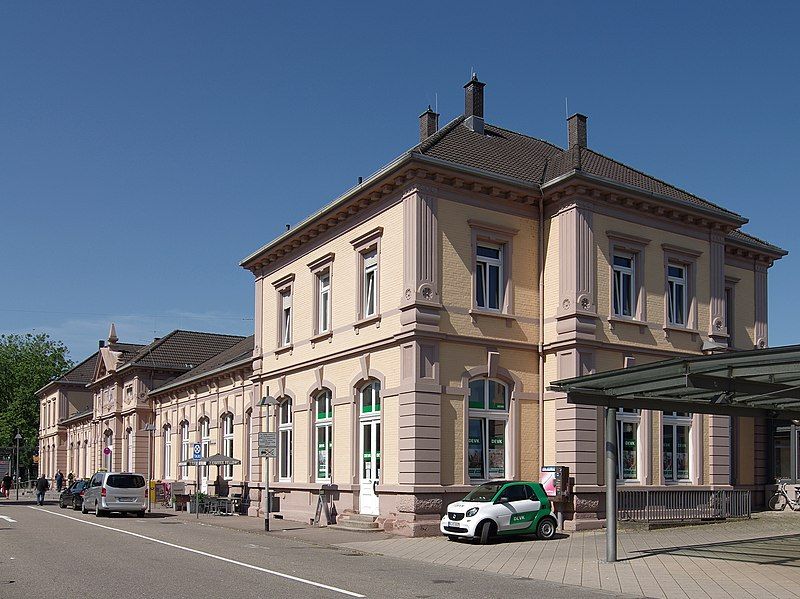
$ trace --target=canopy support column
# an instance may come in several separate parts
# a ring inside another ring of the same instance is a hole
[[[617,561],[617,476],[618,452],[617,441],[616,408],[605,408],[605,438],[606,456],[605,475],[606,497],[606,562],[612,563]]]
[[[797,484],[798,480],[798,439],[797,437],[798,429],[797,425],[793,421],[790,427],[789,437],[790,441],[790,478],[792,484]]]

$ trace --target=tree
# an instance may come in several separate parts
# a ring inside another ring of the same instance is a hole
[[[34,393],[49,382],[61,376],[73,366],[68,357],[68,348],[60,341],[52,340],[46,333],[19,335],[0,335],[0,447],[11,447],[15,445],[14,438],[18,431],[23,438],[20,444],[20,467],[30,467],[34,451],[38,446],[39,424],[39,400]]]

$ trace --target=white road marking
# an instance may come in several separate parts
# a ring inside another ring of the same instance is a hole
[[[0,515],[0,519],[7,521],[11,523],[16,523],[17,521],[9,517],[4,515]]]
[[[79,522],[146,540],[192,553],[269,574],[286,579],[353,597],[362,598],[367,597],[361,594],[283,573],[224,557],[157,539],[133,532],[85,520],[33,506],[27,506],[31,509],[47,513]]]

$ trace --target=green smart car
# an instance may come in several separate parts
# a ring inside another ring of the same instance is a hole
[[[541,484],[537,482],[517,481],[493,481],[482,484],[469,493],[463,500],[449,504],[446,515],[441,519],[440,530],[451,540],[462,538],[478,539],[481,544],[486,544],[494,535],[535,534],[541,539],[551,539],[555,535],[557,523],[551,512],[551,503]]]

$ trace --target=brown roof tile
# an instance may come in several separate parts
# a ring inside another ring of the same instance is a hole
[[[201,364],[221,352],[226,350],[240,342],[245,337],[239,336],[180,330],[176,330],[142,348],[125,363],[123,367],[127,368],[135,366],[176,370],[189,370]]]

